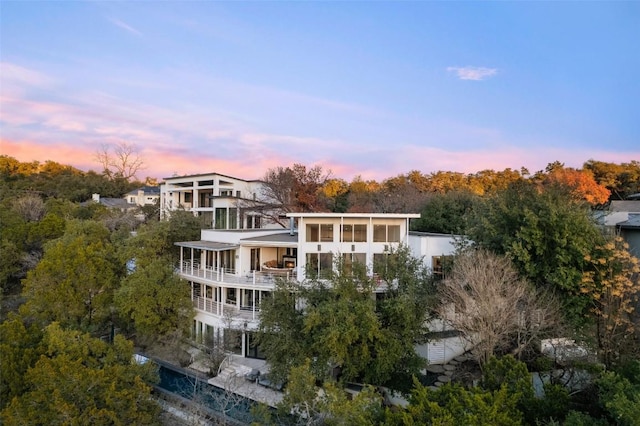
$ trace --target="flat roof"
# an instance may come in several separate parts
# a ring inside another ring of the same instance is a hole
[[[199,241],[176,242],[175,245],[179,246],[184,247],[217,251],[223,251],[228,250],[235,249],[239,247],[239,245],[235,244],[206,241],[199,240]]]
[[[410,218],[419,218],[422,216],[418,213],[287,213],[286,216],[289,217],[303,218],[307,217],[314,218],[329,218],[333,217],[356,218],[399,218],[403,219]]]
[[[298,235],[297,230],[293,235],[289,232],[272,234],[241,239],[242,243],[251,242],[264,242],[283,243],[287,243],[298,244]]]
[[[180,179],[187,178],[199,178],[209,176],[217,176],[229,178],[246,182],[263,182],[259,179],[247,179],[236,177],[215,172],[211,172],[209,173],[195,174],[187,175],[183,175],[167,177],[163,178],[164,184],[168,180]]]

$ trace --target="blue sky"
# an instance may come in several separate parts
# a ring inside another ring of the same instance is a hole
[[[86,169],[99,169],[92,156],[102,145],[126,142],[136,146],[148,168],[138,177],[217,172],[247,178],[261,178],[269,167],[299,164],[320,165],[348,181],[357,176],[380,180],[416,169],[424,173],[446,170],[469,173],[482,170],[526,167],[533,172],[556,160],[577,168],[590,158],[620,163],[640,159],[640,48],[640,2],[256,2],[171,1],[163,2],[2,2],[0,6],[0,96],[1,152],[25,161],[50,159]]]

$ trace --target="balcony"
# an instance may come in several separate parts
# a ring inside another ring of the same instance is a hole
[[[295,270],[277,271],[254,271],[244,275],[240,275],[236,273],[235,269],[227,268],[210,268],[208,267],[202,268],[198,262],[183,261],[178,273],[185,279],[202,282],[203,280],[218,284],[225,283],[237,287],[258,287],[273,288],[276,279],[283,279],[287,280],[296,278]]]
[[[192,300],[194,308],[221,317],[229,316],[235,319],[253,320],[258,317],[260,311],[257,305],[255,309],[251,306],[240,306],[240,310],[235,304],[222,303],[200,296],[194,296]]]

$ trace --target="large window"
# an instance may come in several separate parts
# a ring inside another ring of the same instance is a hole
[[[333,265],[333,257],[332,253],[307,253],[306,258],[306,267],[305,269],[306,277],[312,279],[316,278],[325,279],[330,277]]]
[[[341,230],[341,236],[342,242],[367,242],[367,224],[343,224]]]
[[[306,242],[334,242],[333,231],[333,224],[306,224]]]
[[[333,242],[334,238],[333,237],[333,225],[331,224],[323,224],[321,225],[320,226],[320,240],[323,242]]]
[[[229,211],[229,229],[237,229],[238,227],[237,212],[238,208],[230,208]]]
[[[343,256],[343,273],[349,275],[353,273],[354,265],[358,264],[360,267],[364,267],[366,263],[366,253],[345,253],[341,256]]]
[[[317,224],[307,224],[306,227],[306,242],[318,242],[319,240],[319,225]]]
[[[215,211],[215,229],[227,229],[227,209],[225,208],[216,208]]]
[[[374,225],[374,233],[373,237],[375,242],[400,242],[400,225]]]

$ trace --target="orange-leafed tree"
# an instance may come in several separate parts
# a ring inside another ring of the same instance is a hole
[[[591,172],[583,170],[579,170],[571,168],[557,167],[549,171],[544,182],[545,185],[559,185],[566,186],[572,195],[577,200],[581,200],[585,201],[593,206],[606,203],[610,195],[610,191],[602,185],[597,183]]]
[[[611,365],[626,355],[637,356],[640,348],[633,344],[635,329],[633,314],[636,307],[640,293],[640,261],[629,253],[627,243],[619,237],[614,237],[611,241],[595,248],[591,254],[584,257],[591,267],[583,274],[581,291],[591,297],[592,303],[592,310],[596,321],[598,345],[602,355],[602,359],[607,365]]]

